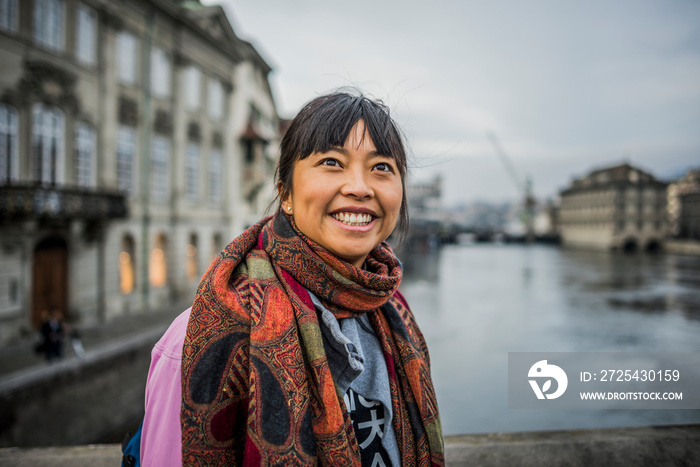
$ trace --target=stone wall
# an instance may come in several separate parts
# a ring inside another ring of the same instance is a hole
[[[467,466],[498,467],[557,466],[564,465],[572,467],[604,465],[610,467],[678,465],[700,465],[700,426],[676,426],[564,431],[510,433],[450,436],[446,438],[446,465],[456,467]],[[38,465],[53,467],[98,467],[119,465],[121,458],[120,445],[100,445],[56,448],[36,448],[24,449],[12,448],[0,449],[0,465],[12,465],[16,467],[33,467]]]
[[[137,423],[143,415],[145,385],[152,347],[162,334],[163,329],[154,329],[89,354],[85,360],[73,359],[2,381],[0,385],[0,447],[19,446],[24,447],[90,444],[113,437]]]

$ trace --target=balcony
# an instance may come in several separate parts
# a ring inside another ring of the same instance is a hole
[[[88,188],[60,185],[45,185],[33,183],[20,183],[0,186],[0,221],[36,219],[49,220],[76,220],[95,221],[111,219],[126,218],[128,214],[127,203],[124,194],[115,190]]]

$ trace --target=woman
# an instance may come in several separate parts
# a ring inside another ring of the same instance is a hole
[[[278,213],[257,223],[226,247],[203,277],[192,308],[178,317],[154,349],[146,393],[146,408],[141,445],[143,465],[443,465],[442,435],[425,342],[399,289],[402,267],[385,241],[397,225],[403,234],[408,224],[405,190],[406,156],[400,134],[386,107],[361,96],[336,93],[312,99],[297,115],[283,139],[278,169]]]

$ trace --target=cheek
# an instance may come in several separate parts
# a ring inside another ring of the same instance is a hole
[[[399,217],[403,200],[403,190],[400,184],[397,189],[395,186],[391,191],[387,192],[385,207],[390,218],[395,222]]]

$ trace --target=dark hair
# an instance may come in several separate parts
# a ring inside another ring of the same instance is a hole
[[[292,121],[281,143],[277,173],[278,196],[281,203],[292,191],[293,170],[297,161],[304,159],[316,152],[326,152],[335,147],[343,147],[349,134],[359,120],[363,120],[365,128],[379,154],[390,157],[396,162],[401,179],[403,193],[399,216],[395,230],[398,245],[402,242],[408,231],[409,220],[405,181],[407,172],[407,157],[401,131],[391,117],[389,109],[382,101],[369,99],[360,93],[356,95],[344,92],[337,92],[315,98],[306,104]]]

